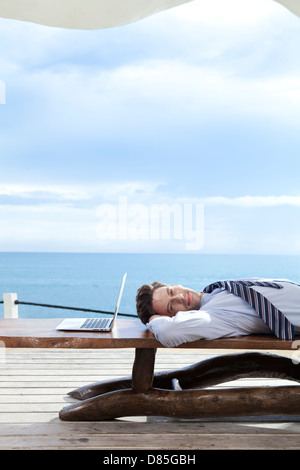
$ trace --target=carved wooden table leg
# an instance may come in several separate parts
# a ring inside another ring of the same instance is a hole
[[[155,357],[156,353],[156,349],[135,349],[135,358],[132,371],[132,388],[133,392],[148,392],[152,387],[154,372]]]
[[[60,418],[64,420],[77,421],[97,421],[127,416],[161,416],[191,419],[200,418],[217,418],[230,417],[276,415],[300,415],[300,387],[287,386],[285,387],[271,387],[267,388],[259,387],[254,388],[187,390],[175,391],[152,389],[145,393],[140,392],[136,393],[130,389],[108,393],[97,397],[91,398],[70,407],[64,408],[60,413]]]
[[[132,371],[132,383],[130,389],[118,390],[108,393],[103,393],[93,398],[85,399],[81,403],[65,407],[61,410],[59,415],[62,420],[97,420],[115,418],[114,417],[135,415],[135,411],[139,396],[145,392],[151,391],[153,379],[156,349],[145,349],[137,348],[135,351],[135,358]]]
[[[154,380],[154,387],[163,386],[170,389],[173,381],[175,385],[175,391],[163,389],[152,388],[153,373],[155,356],[155,350],[144,349],[137,349],[133,368],[132,387],[127,389],[113,391],[87,399],[78,404],[64,408],[60,414],[61,419],[70,420],[97,420],[110,419],[123,416],[162,416],[184,418],[228,417],[245,416],[272,415],[288,414],[293,415],[300,415],[300,386],[274,387],[262,387],[209,390],[190,390],[196,386],[206,386],[243,377],[280,377],[300,381],[300,366],[293,363],[290,358],[286,358],[270,354],[250,353],[227,355],[210,359],[189,367],[178,370],[155,375]],[[101,391],[97,383],[94,390]],[[123,383],[128,383],[128,379],[123,379]],[[191,388],[183,390],[184,386]]]
[[[172,389],[172,381],[175,377],[180,382],[180,386],[184,389],[202,388],[242,378],[261,377],[286,379],[300,382],[300,365],[294,364],[290,358],[270,353],[247,352],[245,353],[236,353],[219,356],[207,359],[187,367],[180,369],[155,373],[153,380],[153,386],[157,388],[168,389]],[[69,395],[80,400],[88,398],[112,391],[118,390],[127,389],[132,387],[132,378],[130,376],[119,379],[99,382],[88,385],[69,392]]]

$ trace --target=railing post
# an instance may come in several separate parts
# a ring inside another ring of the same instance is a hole
[[[17,294],[15,293],[5,293],[7,294],[3,294],[4,310],[4,318],[18,318],[18,306],[15,302],[17,299]]]

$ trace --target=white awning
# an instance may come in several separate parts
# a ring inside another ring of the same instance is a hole
[[[130,23],[159,12],[166,9],[190,2],[192,0],[26,0],[0,0],[0,17],[29,21],[50,26],[78,29],[97,29],[118,26]]]
[[[166,9],[190,2],[191,0],[25,0],[0,0],[0,17],[28,21],[50,26],[77,29],[97,29],[118,26],[130,23],[151,15]],[[296,15],[300,16],[300,0],[275,0],[283,5]]]
[[[300,0],[274,0],[283,5],[293,13],[298,16],[300,16]]]

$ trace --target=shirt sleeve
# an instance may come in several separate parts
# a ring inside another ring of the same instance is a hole
[[[190,311],[186,312],[179,312],[173,317],[163,316],[154,318],[147,325],[148,329],[155,335],[156,339],[166,347],[175,347],[183,343],[190,342],[200,339],[206,339],[202,331],[203,327],[204,329],[210,324],[211,320],[210,315],[204,311]]]

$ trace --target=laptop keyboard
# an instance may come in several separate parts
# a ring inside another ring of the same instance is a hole
[[[93,329],[106,328],[110,326],[111,320],[112,319],[99,318],[101,319],[90,318],[92,319],[86,319],[82,325],[81,324],[80,328],[89,328]]]

